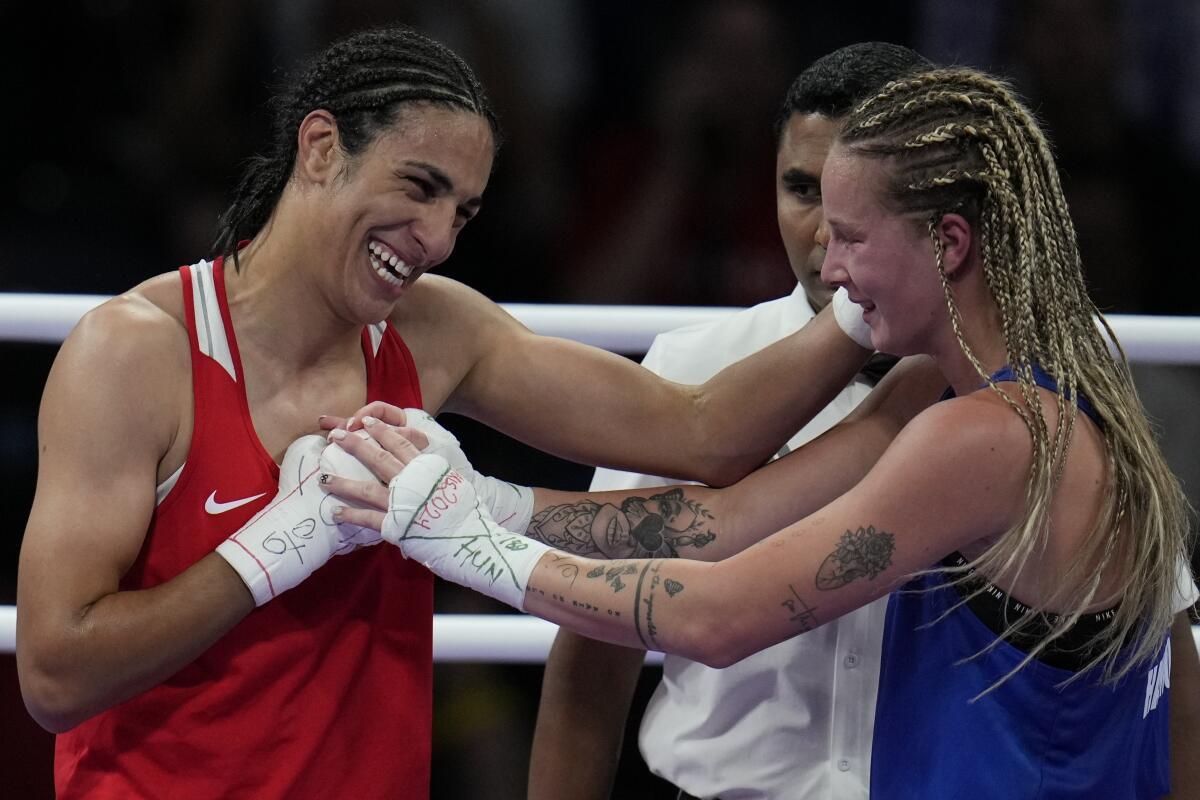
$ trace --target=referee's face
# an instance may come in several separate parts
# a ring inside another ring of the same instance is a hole
[[[819,114],[793,114],[784,127],[778,148],[776,170],[777,214],[780,232],[791,267],[814,309],[819,310],[829,302],[834,290],[821,280],[820,272],[826,250],[816,242],[817,232],[822,222],[821,173],[838,127],[838,120]]]

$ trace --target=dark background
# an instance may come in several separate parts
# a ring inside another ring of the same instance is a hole
[[[409,23],[446,42],[474,65],[498,109],[507,137],[481,213],[441,272],[469,283],[498,301],[747,305],[789,292],[793,284],[774,218],[772,120],[791,79],[813,58],[853,41],[883,39],[913,46],[936,61],[972,64],[1011,76],[1051,132],[1079,233],[1088,278],[1101,308],[1116,313],[1197,314],[1195,189],[1200,153],[1200,11],[1191,0],[912,0],[908,2],[617,2],[613,0],[464,0],[454,3],[294,0],[92,0],[49,4],[4,4],[0,12],[0,141],[5,142],[0,198],[0,290],[110,294],[208,254],[216,220],[243,160],[263,143],[263,102],[284,71],[337,36],[370,24]],[[441,665],[438,669],[434,797],[522,797],[541,667]],[[0,499],[14,523],[0,548],[0,604],[14,603],[17,553],[34,486],[36,407],[55,347],[0,342]],[[1196,368],[1138,366],[1137,379],[1176,469],[1196,498],[1199,379]],[[21,708],[11,656],[0,658],[0,756],[11,797],[48,796],[50,743]],[[542,456],[464,419],[449,419],[479,468],[515,480],[570,489],[585,486],[591,470]],[[638,758],[628,752],[615,797],[656,796]],[[503,610],[445,586],[437,598],[441,612]],[[634,707],[640,709],[657,675],[647,669]]]

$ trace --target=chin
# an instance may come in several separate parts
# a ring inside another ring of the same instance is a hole
[[[351,318],[356,323],[363,326],[376,324],[385,320],[391,315],[398,299],[366,298],[361,297],[348,303]]]

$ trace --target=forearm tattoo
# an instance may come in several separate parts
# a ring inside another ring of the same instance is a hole
[[[872,525],[843,533],[833,552],[824,559],[815,578],[815,585],[818,590],[827,591],[842,587],[862,577],[872,580],[891,565],[894,548],[894,534],[876,530]],[[822,623],[816,616],[817,607],[808,604],[793,585],[788,584],[789,596],[780,603],[789,613],[788,621],[796,624],[801,633],[812,630]]]
[[[644,566],[638,576],[635,597],[634,619],[635,629],[643,645],[650,650],[663,650],[657,638],[659,630],[655,618],[655,605],[680,593],[684,588],[683,582],[663,577],[660,573],[664,562],[657,558]]]
[[[712,528],[714,516],[700,503],[685,496],[683,488],[676,488],[648,497],[627,497],[618,506],[586,500],[575,503],[549,506],[533,517],[525,534],[558,549],[578,555],[608,559],[635,558],[675,558],[686,548],[702,549],[717,537]]]
[[[816,577],[816,587],[821,590],[830,590],[842,587],[862,577],[872,580],[891,565],[894,546],[894,535],[883,531],[877,531],[873,526],[860,527],[855,531],[845,531],[836,548],[822,563]]]
[[[574,589],[581,574],[587,582],[601,581],[609,588],[614,596],[611,603],[598,605],[572,597],[560,591],[547,591],[534,585],[532,580],[527,587],[527,594],[543,597],[570,607],[576,610],[620,618],[630,611],[631,603],[636,611],[639,600],[630,593],[621,594],[634,582],[640,565],[622,561],[616,561],[582,572],[582,566],[575,556],[551,553],[547,567],[556,572],[567,584],[566,589]],[[681,589],[682,585],[675,581],[667,581],[669,594],[678,593],[672,587],[676,585]]]
[[[801,597],[794,587],[789,584],[788,588],[791,595],[781,603],[789,611],[789,621],[797,624],[800,633],[811,631],[820,624],[815,615],[817,607],[809,606]]]

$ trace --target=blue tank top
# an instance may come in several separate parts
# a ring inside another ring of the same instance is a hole
[[[1054,664],[1054,659],[1035,660],[983,697],[973,700],[1021,662],[1027,652],[1004,640],[980,656],[998,637],[969,604],[958,605],[961,596],[939,572],[918,577],[890,596],[886,618],[871,764],[871,796],[873,800],[964,798],[975,800],[1061,800],[1072,798],[1127,800],[1159,797],[1169,791],[1168,680],[1170,669],[1169,640],[1165,640],[1155,664],[1132,671],[1114,685],[1101,685],[1101,668],[1092,667],[1068,685],[1061,685],[1078,673]],[[1057,392],[1053,379],[1035,367],[1035,379],[1039,385]],[[1077,397],[1078,408],[1100,425],[1096,411],[1085,398]],[[1015,380],[1007,368],[992,376],[995,382]],[[1020,602],[1001,596],[998,601],[1021,607]]]

